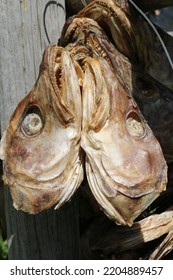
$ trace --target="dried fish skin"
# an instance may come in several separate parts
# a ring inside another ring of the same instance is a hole
[[[76,62],[71,57],[69,53],[62,48],[55,46],[50,46],[45,51],[40,68],[40,73],[37,81],[31,92],[20,102],[10,120],[6,132],[1,148],[4,160],[4,181],[9,186],[15,208],[30,213],[35,214],[47,209],[56,204],[59,208],[64,202],[68,200],[79,186],[83,178],[82,153],[80,147],[81,125],[81,94],[78,79]]]
[[[124,55],[129,58],[130,62],[133,63],[141,68],[155,79],[159,81],[172,90],[173,88],[173,71],[172,66],[169,61],[164,49],[156,33],[147,22],[136,13],[135,17],[131,14],[122,8],[117,1],[113,0],[101,0],[95,0],[82,10],[78,13],[77,17],[83,17],[90,18],[97,22],[106,32],[106,33],[110,34],[109,38],[113,40],[114,44],[118,51]]]
[[[86,153],[86,171],[89,184],[94,196],[106,214],[118,224],[131,225],[137,216],[145,209],[158,197],[161,192],[165,190],[167,179],[167,166],[160,147],[151,130],[146,123],[137,106],[133,99],[126,93],[120,84],[114,72],[110,68],[108,63],[102,58],[89,58],[85,60],[85,71],[83,85],[83,113],[82,136],[81,146]]]
[[[91,34],[95,34],[98,36],[103,36],[104,32],[104,30],[99,26],[97,22],[92,19],[85,17],[80,17],[77,15],[73,17],[68,19],[65,24],[63,28],[61,36],[58,43],[60,46],[65,47],[70,43],[79,44],[85,44],[86,42],[87,37]]]
[[[105,0],[101,1],[97,0],[92,2],[86,7],[81,11],[78,13],[77,17],[83,17],[90,18],[97,22],[103,29],[104,30],[109,31],[111,34],[117,49],[125,55],[127,56],[131,54],[132,54],[133,48],[133,41],[131,41],[131,32],[132,34],[131,22],[129,18],[129,16],[127,16],[125,12],[122,8],[116,1],[112,0],[107,1]],[[128,44],[124,42],[126,41],[124,40],[128,41]]]
[[[93,20],[89,18],[80,17],[76,16],[77,17],[70,18],[66,23],[63,29],[61,39],[60,37],[59,44],[69,50],[73,55],[78,62],[79,58],[83,59],[87,57],[102,57],[109,63],[111,68],[116,70],[118,73],[118,77],[120,81],[123,86],[128,92],[131,96],[132,88],[132,70],[133,68],[131,63],[128,58],[121,54],[109,40],[108,37],[104,31],[98,24],[98,23]]]
[[[66,46],[66,48],[69,48],[71,53],[76,52],[75,59],[83,59],[90,56],[95,57],[103,57],[109,64],[112,69],[116,71],[119,81],[127,93],[135,99],[142,113],[147,121],[155,136],[159,142],[163,150],[164,156],[167,162],[172,162],[173,158],[173,132],[173,123],[172,104],[173,100],[172,95],[172,90],[153,78],[137,66],[131,63],[129,59],[119,52],[109,40],[105,33],[95,21],[87,18],[82,18],[74,17],[67,22],[61,40],[62,45]],[[69,40],[73,42],[68,44]]]
[[[109,64],[109,68],[116,73],[116,77],[112,78],[109,83],[112,84],[114,79],[118,79],[124,89],[131,99],[135,92],[135,96],[140,95],[137,82],[138,74],[137,67],[133,67],[129,60],[118,51],[108,40],[107,36],[95,22],[84,18],[74,18],[69,21],[70,27],[69,29],[67,25],[63,37],[63,43],[68,45],[68,40],[74,42],[72,46],[80,44],[85,45],[88,50],[96,60],[85,59],[84,61],[92,61],[92,62],[97,70],[93,70],[92,67],[89,67],[92,73],[95,73],[92,84],[92,75],[88,75],[88,82],[90,80],[91,88],[95,88],[93,94],[91,93],[87,100],[83,110],[83,119],[90,124],[89,133],[93,133],[92,129],[99,131],[101,125],[106,123],[106,122],[109,117],[110,106],[109,101],[109,95],[103,77],[102,79],[103,73],[97,64],[97,58],[102,58]],[[93,168],[90,163],[97,156],[93,156],[97,151],[97,145],[99,141],[93,140],[91,135],[90,140],[94,142],[96,152],[95,150],[90,160],[88,154],[86,160],[86,167],[88,176],[88,180],[93,188],[92,190],[96,198],[99,194],[99,193],[93,182],[103,185],[107,185],[106,180],[99,179],[108,176],[106,170],[104,174],[98,176],[98,171]],[[129,206],[130,208],[129,212],[134,210],[136,216],[141,213],[136,211],[136,206],[138,199],[133,199],[126,197],[125,195],[120,204],[120,197],[117,196],[117,202],[115,198],[113,203],[123,211],[124,206],[127,210]],[[149,182],[141,184],[141,189],[138,185],[136,188],[139,192],[146,188],[152,194],[144,195],[140,198],[140,202],[143,207],[139,208],[141,212],[160,194],[155,191],[155,197],[154,199],[152,190],[149,190]],[[132,136],[139,136],[135,133],[143,133],[143,126],[137,120],[133,120],[133,118],[129,117],[126,122],[127,128],[131,130]],[[110,217],[111,215],[114,220],[117,214],[113,208],[111,211],[111,205],[109,205]],[[83,84],[83,91],[90,92],[90,87],[87,82]],[[165,178],[165,183],[163,183],[163,190],[166,183],[166,166],[162,176]],[[103,196],[100,204],[103,209],[104,201]],[[107,139],[109,132],[105,131],[105,139]],[[125,224],[127,221],[122,221],[119,215],[120,223]],[[84,146],[88,144],[85,142],[83,148],[87,154],[87,151]],[[86,125],[83,123],[83,134]],[[144,125],[146,125],[142,116],[139,117],[143,120]],[[78,36],[77,33],[82,33],[83,35]],[[93,102],[96,95],[97,101]],[[94,110],[95,110],[93,114],[89,112]],[[143,74],[143,79],[147,74]],[[91,174],[93,174],[93,178],[90,178]],[[94,174],[96,176],[99,178],[94,178]],[[110,70],[108,70],[106,76],[108,74]],[[104,94],[100,94],[103,90]],[[110,150],[107,154],[111,154]],[[89,32],[92,28],[92,33]],[[149,79],[153,82],[152,78]],[[107,159],[108,163],[109,159]],[[140,155],[139,160],[140,162]]]

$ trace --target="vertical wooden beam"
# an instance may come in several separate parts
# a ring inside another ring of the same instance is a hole
[[[1,34],[0,47],[0,111],[1,115],[0,119],[2,132],[5,130],[6,124],[19,101],[29,92],[36,80],[44,48],[48,45],[48,43],[44,28],[43,15],[46,7],[45,22],[51,44],[56,43],[60,34],[63,25],[65,21],[65,5],[63,0],[56,1],[38,0],[0,0],[0,7],[1,12],[0,23],[0,30]],[[6,187],[5,195],[7,230],[9,245],[9,259],[79,259],[79,247],[78,212],[77,201],[75,197],[70,202],[65,204],[60,210],[55,211],[52,209],[34,216],[14,209],[12,205],[11,197]]]

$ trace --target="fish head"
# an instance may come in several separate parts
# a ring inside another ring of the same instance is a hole
[[[78,114],[81,107],[81,96],[77,72],[77,66],[72,60],[69,53],[61,48],[56,46],[50,46],[45,50],[40,68],[39,76],[31,92],[19,103],[8,124],[1,146],[1,158],[4,159],[4,181],[10,188],[15,208],[31,213],[37,213],[49,208],[56,203],[60,206],[64,202],[69,199],[81,182],[83,172],[79,144],[81,129],[81,114]]]
[[[86,60],[83,87],[83,121],[82,140],[81,144],[87,155],[86,164],[86,171],[90,187],[96,199],[105,213],[118,224],[131,225],[137,216],[139,216],[159,195],[166,188],[167,178],[167,166],[159,143],[145,120],[132,96],[128,94],[123,86],[120,82],[116,69],[113,70],[105,59],[99,58],[91,58]]]

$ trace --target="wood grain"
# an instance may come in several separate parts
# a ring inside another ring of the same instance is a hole
[[[44,8],[48,5],[45,17],[45,21],[49,37],[51,44],[56,44],[65,20],[65,13],[63,8],[65,4],[63,0],[59,1],[33,0],[1,0],[0,5],[1,14],[0,21],[0,30],[1,34],[0,47],[0,111],[1,115],[0,119],[2,132],[4,131],[7,123],[18,102],[30,91],[36,80],[44,48],[49,44],[45,33],[43,20]],[[9,259],[79,259],[79,250],[78,215],[77,202],[76,198],[73,199],[59,210],[55,211],[51,209],[38,215],[34,216],[18,211],[13,208],[11,198],[6,187],[5,195],[7,228],[7,233],[9,244]]]

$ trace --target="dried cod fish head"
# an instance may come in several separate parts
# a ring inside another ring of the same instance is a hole
[[[168,45],[172,43],[171,36],[165,36],[162,31],[161,37],[165,37],[165,43],[161,40],[156,28],[145,19],[135,10],[135,15],[133,9],[126,9],[126,4],[125,6],[118,1],[114,0],[95,0],[78,13],[77,17],[84,17],[92,19],[98,23],[109,36],[112,41],[119,52],[128,57],[131,62],[141,68],[155,79],[159,81],[170,89],[173,90],[173,70],[171,58],[168,52],[165,49],[167,44],[169,49],[173,49]]]
[[[34,214],[49,208],[53,205],[60,206],[69,199],[80,184],[83,178],[83,171],[80,146],[81,126],[81,94],[78,79],[80,79],[81,71],[79,66],[70,56],[69,52],[57,46],[50,46],[45,51],[40,68],[40,73],[37,81],[31,92],[20,102],[10,120],[3,140],[1,146],[1,156],[4,160],[4,182],[9,185],[15,208]]]
[[[126,94],[124,89],[119,82],[114,71],[112,71],[108,63],[102,58],[87,58],[85,61],[85,69],[83,85],[83,118],[81,146],[86,151],[86,171],[89,184],[94,196],[106,214],[118,224],[131,225],[136,217],[156,199],[163,190],[165,190],[167,179],[167,166],[165,161],[159,144],[145,121],[132,97]]]
[[[62,35],[59,42],[63,47],[67,46],[71,46],[70,52],[74,54],[74,50],[77,49],[77,56],[78,58],[80,53],[80,59],[85,56],[102,57],[107,60],[112,68],[116,69],[117,73],[117,77],[128,94],[133,96],[137,103],[141,111],[148,123],[161,146],[167,163],[173,162],[173,108],[172,104],[173,98],[172,90],[168,87],[164,85],[162,80],[166,81],[164,76],[166,72],[162,67],[156,67],[155,74],[159,68],[162,73],[158,74],[159,80],[154,79],[153,77],[145,72],[143,68],[139,68],[133,61],[133,63],[125,56],[120,52],[117,49],[110,41],[107,36],[110,32],[106,35],[103,29],[98,24],[98,23],[90,18],[81,17],[77,16],[70,18],[66,23],[63,29]],[[95,16],[98,22],[103,21],[105,16],[109,17],[108,10],[113,17],[112,10],[114,6],[110,7],[111,0],[105,3],[102,1],[94,3],[90,7],[86,7],[84,14],[87,12],[91,16]],[[162,33],[162,37],[165,37],[165,41],[171,55],[171,35],[169,38]],[[140,48],[144,46],[139,39],[139,53],[141,53]],[[79,45],[83,50],[85,45],[85,53],[79,49]],[[173,79],[169,79],[167,83],[172,84]],[[124,28],[125,24],[120,24],[120,28]],[[122,36],[126,46],[126,37]],[[149,38],[153,40],[151,33]],[[118,13],[115,20],[118,20]],[[104,5],[106,5],[106,10],[104,10]],[[162,58],[156,61],[162,61]],[[100,16],[104,13],[104,17]],[[117,36],[113,37],[117,40]],[[150,64],[151,61],[147,59]]]

